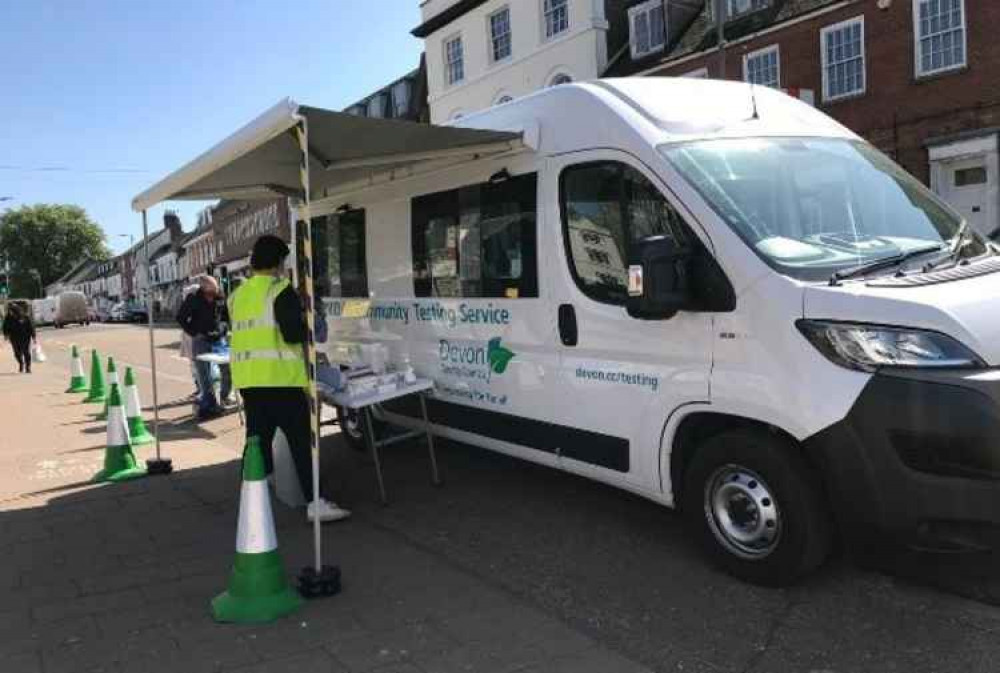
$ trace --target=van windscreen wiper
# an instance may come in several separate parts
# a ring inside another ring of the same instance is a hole
[[[836,286],[843,280],[860,276],[875,271],[900,265],[913,258],[933,252],[940,252],[946,248],[942,243],[932,246],[928,246],[877,259],[873,261],[833,273],[829,280],[829,286]]]

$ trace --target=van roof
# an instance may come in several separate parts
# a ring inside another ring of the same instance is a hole
[[[591,147],[616,146],[613,127],[630,126],[654,144],[723,137],[810,136],[857,138],[849,129],[807,104],[772,88],[739,82],[693,78],[638,77],[597,80],[565,84],[547,88],[513,101],[452,121],[450,125],[468,128],[524,131],[535,123],[543,127],[535,131],[541,137],[537,149],[549,153],[572,150],[584,138]]]

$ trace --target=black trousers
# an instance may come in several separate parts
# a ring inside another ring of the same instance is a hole
[[[11,339],[11,343],[13,350],[15,359],[17,360],[20,369],[30,371],[31,367],[31,357],[30,340],[23,341]]]
[[[303,493],[307,500],[312,501],[312,476],[310,430],[311,419],[308,398],[303,388],[246,388],[239,391],[243,399],[246,416],[247,436],[257,436],[261,444],[268,473],[273,471],[272,443],[277,429],[281,429],[287,439]]]

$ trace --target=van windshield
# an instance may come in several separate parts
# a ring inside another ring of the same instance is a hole
[[[964,223],[919,182],[867,143],[842,139],[782,138],[756,138],[701,141],[660,147],[662,152],[676,169],[699,191],[709,204],[752,249],[779,272],[807,281],[825,280],[835,272],[925,249],[929,254],[913,258],[918,266],[934,260],[934,252],[948,253]],[[981,238],[965,229],[961,253],[966,257],[983,254],[987,249]]]

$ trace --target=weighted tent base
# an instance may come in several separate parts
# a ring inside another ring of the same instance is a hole
[[[305,567],[297,577],[299,592],[304,598],[309,599],[329,597],[339,594],[341,590],[341,572],[339,566],[323,565],[319,574],[313,566]]]

